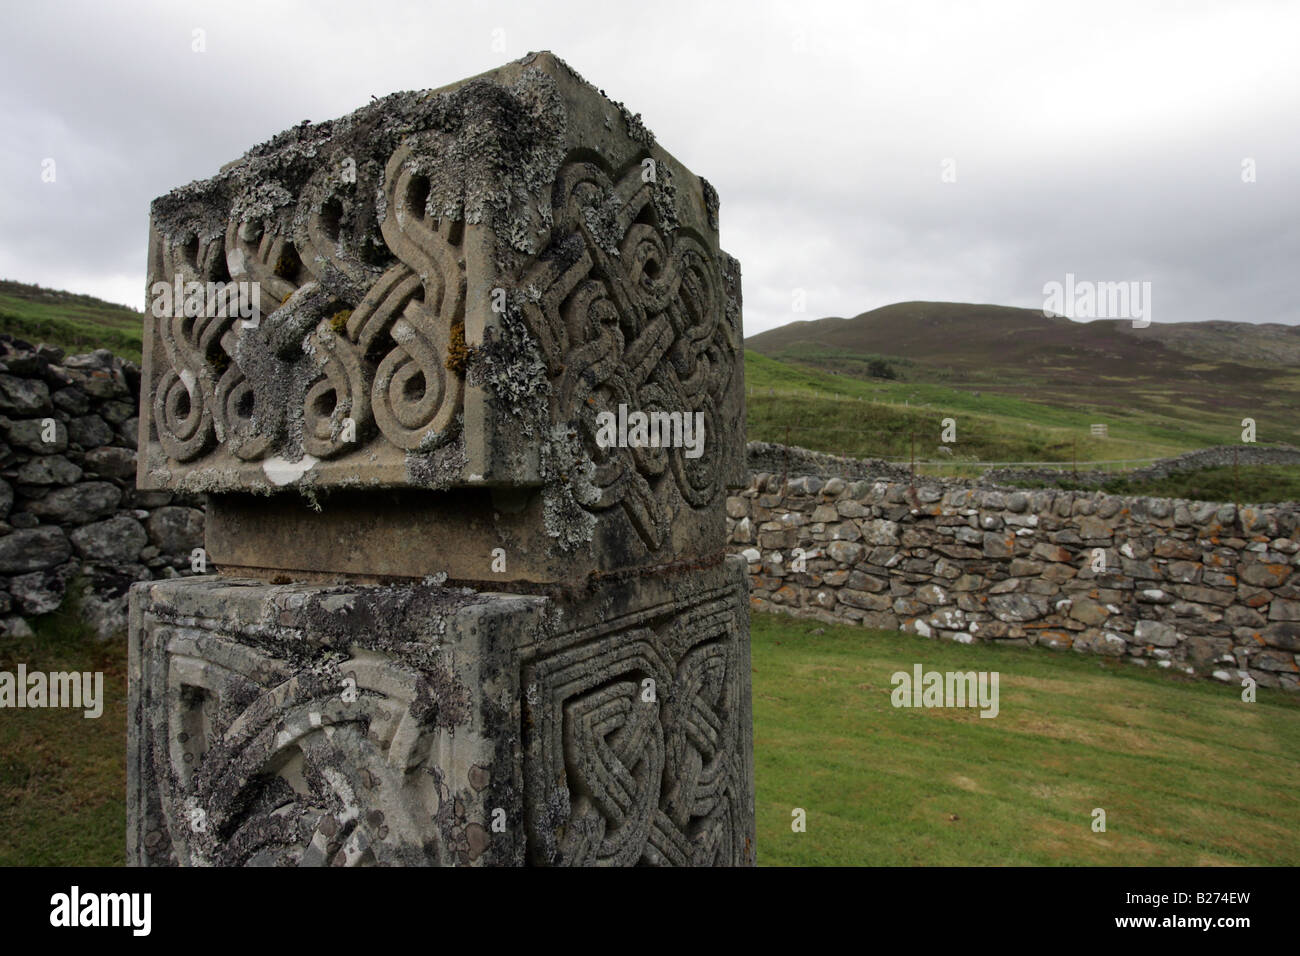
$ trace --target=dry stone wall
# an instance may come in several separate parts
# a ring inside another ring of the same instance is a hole
[[[106,350],[68,357],[57,347],[35,346],[0,333],[0,634],[28,633],[29,619],[58,609],[73,590],[87,620],[102,638],[126,628],[127,590],[133,582],[190,573],[192,549],[203,546],[204,515],[192,499],[165,491],[140,491],[135,488],[139,370]]]
[[[1293,506],[1261,507],[1056,490],[1022,491],[807,476],[782,481],[781,476],[761,472],[727,502],[729,548],[748,561],[751,607],[966,642],[987,641],[1099,654],[1238,682],[1247,674],[1263,686],[1300,690],[1300,509]]]

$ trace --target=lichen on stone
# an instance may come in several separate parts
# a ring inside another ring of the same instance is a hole
[[[596,517],[587,509],[596,503],[600,495],[594,484],[595,466],[585,449],[578,430],[566,424],[558,424],[552,427],[547,441],[541,447],[541,472],[543,480],[543,519],[546,533],[555,540],[557,548],[562,552],[572,552],[590,543],[596,527]]]
[[[707,179],[701,177],[700,180],[706,212],[710,227],[716,232],[719,228],[719,221],[720,201],[717,191]]]
[[[670,168],[667,163],[656,164],[655,178],[651,184],[651,197],[660,228],[667,232],[673,232],[680,224],[677,207],[677,188]]]
[[[407,452],[405,459],[407,479],[414,486],[434,490],[442,490],[457,484],[462,477],[468,462],[465,451],[461,416],[457,416],[455,424],[444,433],[430,432],[416,449]]]
[[[543,357],[527,326],[522,310],[523,302],[536,300],[540,295],[533,289],[507,291],[505,311],[499,315],[496,329],[488,330],[484,343],[470,351],[466,379],[469,384],[485,387],[500,405],[500,412],[516,421],[525,435],[541,437],[543,425],[549,418],[550,386]]]

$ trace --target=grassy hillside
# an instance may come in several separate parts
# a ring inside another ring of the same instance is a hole
[[[832,318],[795,323],[748,338],[746,348],[808,374],[806,384],[817,393],[864,395],[850,380],[866,386],[877,401],[897,401],[900,395],[951,414],[959,412],[1002,419],[1002,435],[977,430],[971,437],[986,459],[1004,457],[994,449],[1041,449],[1068,460],[1069,443],[1058,428],[1105,421],[1120,445],[1090,446],[1089,457],[1154,457],[1170,451],[1239,440],[1243,417],[1254,418],[1260,441],[1300,442],[1300,327],[1235,323],[1176,323],[1133,330],[1130,322],[1104,321],[1081,323],[1031,310],[995,306],[912,302],[889,306],[849,319]],[[753,362],[752,384],[771,387],[771,378],[793,379],[799,376]],[[871,377],[871,362],[889,363],[898,381]],[[897,453],[898,441],[886,433],[879,453]],[[764,412],[753,422],[769,433],[775,415]]]
[[[1164,457],[1200,447],[1240,440],[1240,429],[1229,422],[1183,417],[1160,408],[1099,406],[1079,402],[1072,406],[1046,404],[1005,392],[908,381],[865,380],[780,361],[747,350],[745,361],[749,439],[792,443],[817,450],[859,457],[909,458],[914,432],[917,459],[937,459],[945,417],[956,420],[957,441],[946,443],[954,461],[1070,461],[1075,454],[1080,462]],[[1089,426],[1093,423],[1108,424],[1108,438],[1092,438]]]
[[[0,280],[0,331],[34,343],[42,342],[61,347],[70,353],[84,352],[103,347],[138,363],[141,355],[142,315],[132,309],[90,296],[58,291],[6,280]]]

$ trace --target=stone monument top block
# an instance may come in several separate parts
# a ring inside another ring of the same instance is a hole
[[[716,192],[662,149],[639,119],[546,52],[438,90],[392,94],[338,120],[294,127],[222,168],[216,176],[175,190],[152,203],[145,365],[149,395],[142,424],[141,487],[211,492],[348,487],[536,486],[565,473],[571,496],[649,498],[665,475],[693,505],[742,480],[739,269],[719,248]],[[597,413],[703,414],[703,448],[596,449]],[[245,299],[223,299],[243,284]]]

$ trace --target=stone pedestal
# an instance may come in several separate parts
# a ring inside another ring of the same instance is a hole
[[[384,587],[283,585],[217,577],[142,585],[133,593],[128,851],[133,865],[614,864],[736,865],[753,863],[751,725],[743,560],[732,558],[711,570],[605,585],[576,601],[410,584]]]
[[[133,865],[750,864],[754,859],[749,657],[743,561],[725,557],[725,491],[744,482],[740,268],[717,245],[717,194],[660,147],[638,117],[603,96],[550,54],[540,54],[434,92],[395,94],[338,121],[293,128],[204,181],[154,201],[150,245],[150,295],[171,294],[171,310],[154,308],[146,318],[138,485],[208,494],[206,574],[132,588],[128,846]],[[233,288],[255,289],[262,311],[248,316],[210,302]]]

